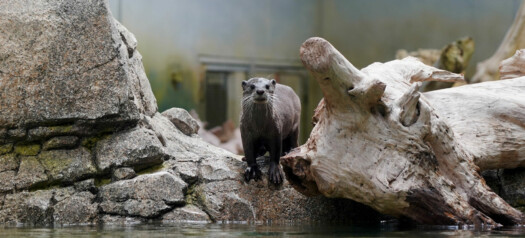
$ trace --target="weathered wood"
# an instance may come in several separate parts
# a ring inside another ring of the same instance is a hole
[[[307,142],[286,156],[281,160],[288,179],[297,190],[307,195],[322,194],[329,197],[344,197],[363,203],[383,213],[396,216],[406,216],[423,223],[434,224],[515,224],[523,222],[523,215],[490,190],[479,173],[480,168],[507,167],[519,166],[524,159],[525,129],[525,83],[524,78],[441,90],[429,93],[418,93],[419,82],[432,80],[445,81],[460,81],[464,78],[460,75],[428,66],[411,57],[384,63],[375,63],[361,70],[357,69],[328,42],[321,38],[311,38],[302,45],[300,55],[304,64],[318,82],[324,95],[314,115],[315,126]]]
[[[505,79],[510,79],[525,76],[525,49],[520,49],[522,50],[517,50],[515,54],[511,57],[501,62],[500,68],[499,69],[500,75],[500,79],[504,80]]]
[[[495,53],[489,58],[477,64],[476,71],[475,75],[471,78],[470,83],[476,83],[496,80],[499,79],[499,72],[498,68],[503,60],[511,56],[516,50],[520,49],[525,48],[525,3],[522,3],[519,9],[516,14],[515,18],[512,24],[508,30],[505,36]]]
[[[412,56],[415,57],[427,65],[430,65],[440,69],[446,70],[455,73],[459,73],[463,74],[468,66],[472,55],[474,53],[475,45],[473,39],[470,37],[464,37],[448,44],[440,50],[430,49],[419,49],[413,52],[408,52],[405,50],[399,50],[396,54],[396,59],[402,59],[408,56]],[[451,82],[442,82],[430,81],[422,84],[419,91],[431,91],[439,89],[448,88],[465,84],[464,82],[455,83]]]

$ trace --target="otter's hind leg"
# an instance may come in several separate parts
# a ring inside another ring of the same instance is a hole
[[[297,147],[298,147],[298,140],[299,132],[298,128],[293,131],[292,132],[288,137],[283,140],[283,145],[282,156],[286,155],[288,153],[293,149]]]

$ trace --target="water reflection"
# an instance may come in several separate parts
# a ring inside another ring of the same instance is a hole
[[[525,227],[506,227],[497,229],[481,231],[466,229],[455,229],[455,227],[440,227],[420,226],[407,229],[388,224],[383,224],[379,226],[370,226],[366,227],[347,225],[298,225],[294,224],[286,225],[223,224],[144,224],[143,225],[121,226],[79,226],[44,228],[12,227],[0,228],[0,237],[29,237],[46,238],[77,237],[81,238],[102,237],[174,237],[188,236],[195,237],[353,237],[357,236],[362,237],[446,237],[450,236],[459,237],[484,236],[498,237],[519,236],[525,236]]]

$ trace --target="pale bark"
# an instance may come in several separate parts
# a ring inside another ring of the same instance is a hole
[[[504,80],[505,79],[510,79],[525,76],[525,49],[520,49],[522,50],[517,50],[515,54],[511,57],[501,62],[500,68],[499,69],[500,75],[500,79]]]
[[[440,50],[430,49],[422,49],[412,52],[406,52],[406,50],[399,50],[396,54],[396,59],[402,59],[408,56],[412,56],[415,57],[427,65],[431,65],[437,68],[449,71],[455,73],[459,73],[464,74],[465,70],[470,62],[471,57],[474,52],[475,46],[473,39],[470,37],[464,37],[448,44]],[[457,86],[464,85],[466,82],[445,82],[429,81],[422,84],[420,91],[430,91]]]
[[[443,81],[463,81],[463,76],[425,65],[414,58],[407,58],[384,63],[375,63],[361,70],[357,69],[348,61],[326,40],[312,37],[301,46],[301,60],[320,85],[324,98],[319,104],[314,115],[315,126],[307,142],[286,156],[281,160],[288,179],[297,190],[307,195],[322,194],[326,196],[348,198],[365,204],[383,213],[398,216],[407,216],[421,223],[436,224],[514,224],[522,222],[523,215],[490,190],[479,173],[479,168],[510,167],[520,166],[525,158],[523,151],[525,140],[524,112],[525,104],[525,84],[523,78],[423,93],[419,93],[420,82],[432,80]]]
[[[475,74],[470,81],[470,83],[476,83],[496,80],[499,79],[499,72],[498,68],[503,60],[513,55],[516,50],[520,49],[525,48],[525,3],[522,3],[519,9],[516,14],[514,21],[508,30],[504,38],[495,53],[489,58],[477,64],[476,70]]]

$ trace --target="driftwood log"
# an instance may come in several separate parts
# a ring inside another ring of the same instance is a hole
[[[476,83],[497,80],[500,78],[498,69],[502,61],[507,58],[511,56],[516,50],[520,49],[525,48],[525,3],[522,2],[513,22],[509,29],[508,29],[504,38],[495,53],[489,58],[483,61],[478,63],[476,67],[476,72],[474,76],[470,79],[470,83]]]
[[[420,94],[419,88],[422,81],[462,81],[464,76],[425,65],[416,59],[410,57],[385,63],[375,63],[361,70],[357,69],[328,42],[321,38],[309,38],[301,47],[300,56],[303,63],[320,85],[324,96],[316,109],[313,120],[315,125],[307,142],[281,159],[287,178],[297,190],[306,195],[322,194],[328,197],[348,198],[367,205],[382,213],[397,216],[405,216],[421,223],[432,224],[472,224],[476,225],[521,224],[523,220],[522,213],[510,206],[487,186],[479,173],[482,169],[503,168],[512,168],[525,165],[525,79],[521,78],[464,86]]]
[[[402,59],[408,56],[412,56],[415,57],[427,65],[430,65],[440,69],[446,70],[451,72],[463,74],[468,66],[473,53],[474,53],[475,47],[474,40],[470,37],[464,37],[448,44],[440,50],[432,49],[418,49],[417,51],[409,52],[405,50],[398,50],[396,54],[396,59]],[[450,82],[428,81],[422,83],[420,90],[424,92],[464,85],[466,82]]]

